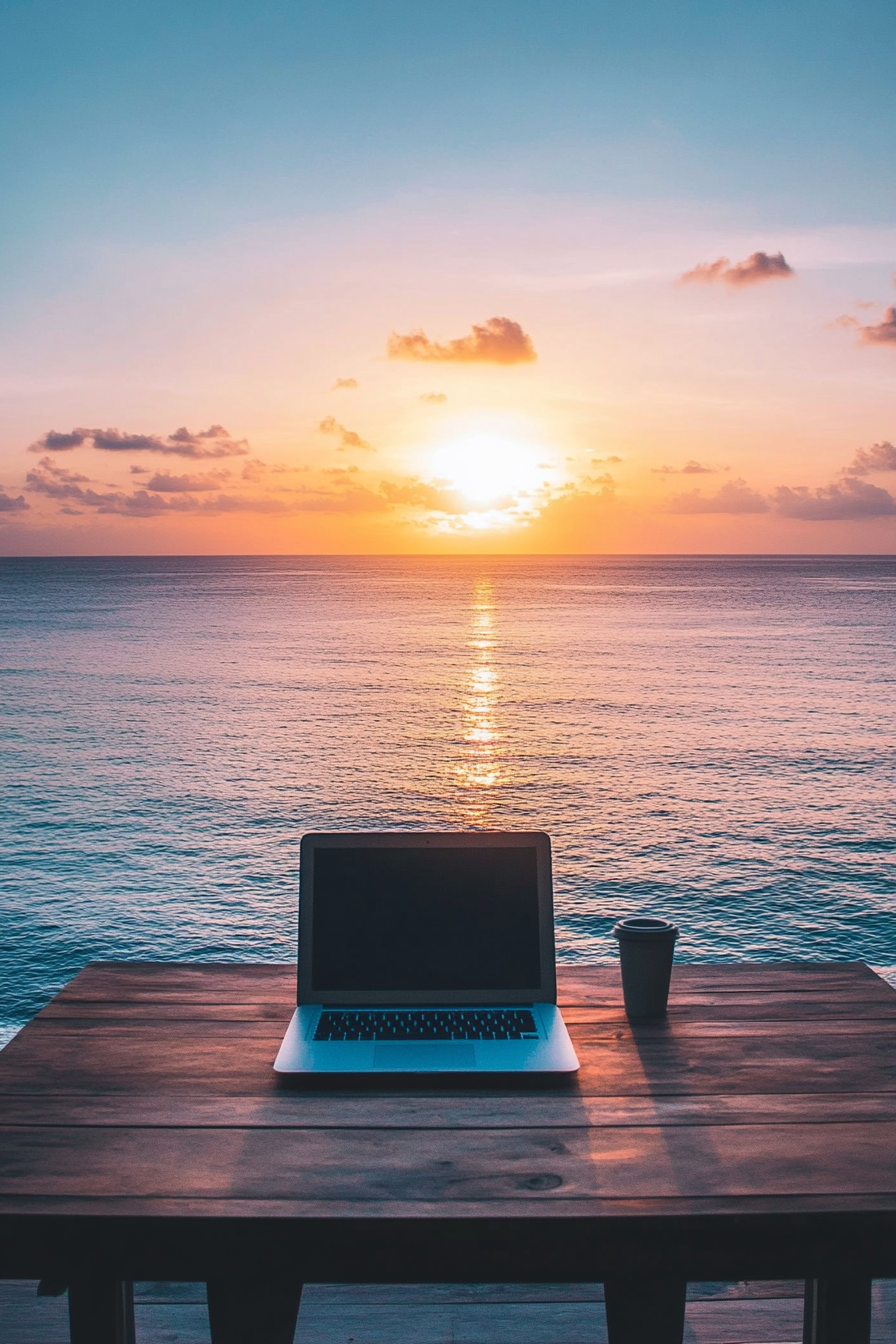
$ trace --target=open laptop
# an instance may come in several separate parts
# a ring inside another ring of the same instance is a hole
[[[307,834],[301,841],[299,943],[297,1007],[275,1062],[277,1072],[295,1074],[572,1073],[580,1066],[556,1003],[556,988],[550,839],[541,832],[414,833]]]

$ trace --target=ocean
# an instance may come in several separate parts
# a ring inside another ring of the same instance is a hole
[[[602,557],[564,558],[173,557],[0,560],[3,747],[1,1040],[6,1039],[90,959],[290,960],[295,956],[299,839],[309,829],[539,828],[553,837],[558,958],[605,962],[615,956],[610,930],[619,916],[644,912],[672,918],[682,929],[676,956],[685,960],[862,959],[881,968],[896,964],[896,559],[871,557]]]

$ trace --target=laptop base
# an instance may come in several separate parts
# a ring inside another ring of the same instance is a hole
[[[322,1006],[302,1004],[294,1014],[273,1067],[278,1073],[337,1075],[341,1074],[396,1075],[469,1074],[572,1074],[580,1066],[559,1009],[552,1003],[531,1004],[539,1028],[537,1040],[317,1041],[313,1039]]]

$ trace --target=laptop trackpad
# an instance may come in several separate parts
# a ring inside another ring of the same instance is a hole
[[[471,1070],[476,1068],[475,1050],[472,1043],[457,1042],[433,1043],[387,1043],[376,1043],[374,1055],[374,1068],[387,1070],[440,1071],[448,1069]]]

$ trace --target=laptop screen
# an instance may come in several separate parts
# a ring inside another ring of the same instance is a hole
[[[539,985],[542,980],[537,850],[534,844],[465,847],[430,845],[319,847],[314,853],[310,980],[313,994],[354,993],[447,993],[484,989],[512,991]]]

